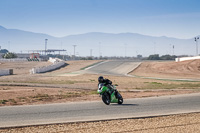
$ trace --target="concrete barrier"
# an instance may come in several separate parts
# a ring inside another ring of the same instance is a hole
[[[54,58],[50,57],[48,61],[54,64],[55,63],[62,62],[64,61],[58,58]]]
[[[30,74],[43,73],[55,70],[60,68],[64,66],[65,65],[67,64],[62,60],[55,58],[50,58],[49,61],[53,63],[52,65],[41,67],[36,68],[32,68],[30,71]]]
[[[200,56],[195,56],[193,57],[188,57],[176,58],[175,61],[178,62],[182,61],[191,60],[200,59]]]
[[[13,74],[13,69],[0,69],[0,76],[11,75]]]

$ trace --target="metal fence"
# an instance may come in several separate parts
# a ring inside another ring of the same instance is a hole
[[[45,59],[37,58],[33,59],[27,58],[15,58],[11,59],[0,59],[0,62],[22,62],[35,61],[47,61]]]
[[[0,59],[0,62],[25,62],[29,61],[25,58],[16,58],[12,59]]]

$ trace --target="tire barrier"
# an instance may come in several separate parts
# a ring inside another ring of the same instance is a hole
[[[37,58],[32,58],[34,59],[28,58],[26,59],[29,61],[39,61],[37,62],[41,61]]]

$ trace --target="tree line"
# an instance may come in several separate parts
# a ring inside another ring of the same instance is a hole
[[[167,55],[169,54],[165,55],[159,56],[159,54],[155,54],[153,55],[148,55],[150,56],[146,59],[149,60],[176,60],[174,59],[178,57],[174,55]]]

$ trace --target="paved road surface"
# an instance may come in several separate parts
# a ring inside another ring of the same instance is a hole
[[[128,73],[134,69],[140,64],[141,64],[141,62],[124,60],[114,60],[112,61],[106,61],[96,65],[92,67],[87,69],[85,72],[88,73],[92,73],[106,75],[111,75],[124,76]]]
[[[197,94],[195,94],[172,96],[155,97],[149,98],[130,99],[124,101],[124,104],[120,105],[116,104],[106,105],[102,102],[91,102],[77,103],[55,104],[24,106],[4,107],[0,107],[0,127],[20,126],[25,125],[41,124],[66,122],[85,121],[97,120],[110,119],[120,118],[141,117],[161,115],[174,114],[180,113],[199,112],[200,110],[200,93]]]

